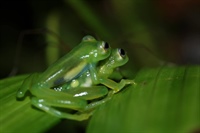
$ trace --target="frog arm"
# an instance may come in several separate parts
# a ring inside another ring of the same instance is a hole
[[[107,78],[102,77],[100,78],[99,79],[100,84],[102,84],[113,90],[114,94],[115,93],[119,92],[123,87],[124,89],[124,86],[130,84],[135,84],[133,85],[137,84],[133,81],[135,80],[123,79],[118,83],[112,80]]]
[[[93,84],[99,84],[99,76],[97,72],[96,65],[97,64],[89,64],[90,69],[89,70],[90,76]]]

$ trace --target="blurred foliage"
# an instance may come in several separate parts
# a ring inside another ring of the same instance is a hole
[[[101,0],[97,1],[91,0],[54,0],[50,1],[44,0],[26,0],[16,1],[8,0],[2,2],[0,9],[2,18],[0,23],[1,39],[0,51],[1,63],[1,67],[0,78],[4,78],[11,75],[35,72],[41,72],[47,68],[47,66],[66,53],[81,41],[82,36],[90,34],[94,36],[98,39],[106,41],[114,48],[120,47],[126,50],[130,59],[127,65],[121,69],[122,73],[127,77],[133,78],[136,74],[138,70],[144,67],[156,67],[162,65],[174,66],[174,64],[182,65],[185,64],[200,64],[200,11],[200,2],[188,0],[157,0],[153,1],[143,0]]]

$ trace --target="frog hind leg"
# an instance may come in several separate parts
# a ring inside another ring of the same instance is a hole
[[[107,87],[103,86],[91,86],[89,87],[80,87],[72,89],[67,90],[66,92],[74,96],[74,97],[86,99],[84,100],[93,100],[95,99],[103,97],[101,98],[103,99],[93,101],[86,106],[85,107],[83,111],[84,112],[88,111],[93,110],[97,107],[103,104],[109,100],[110,100],[112,96],[115,93],[111,90],[110,92]]]
[[[75,110],[80,110],[84,109],[87,104],[87,101],[83,99],[74,97],[70,94],[63,92],[56,91],[49,89],[39,88],[35,89],[31,89],[31,92],[34,96],[35,97],[39,99],[38,104],[43,104],[43,103],[47,105],[58,107],[65,108],[67,108]],[[33,100],[35,99],[34,97]],[[33,103],[35,103],[34,101]]]
[[[79,87],[67,90],[65,92],[70,94],[74,96],[73,97],[81,98],[87,100],[91,100],[102,97],[108,94],[108,88],[104,86],[92,86],[88,87]]]
[[[30,90],[33,96],[31,99],[32,105],[48,113],[58,117],[60,118],[64,118],[76,120],[83,120],[89,117],[90,115],[90,113],[81,114],[71,114],[64,111],[61,111],[55,108],[56,107],[62,108],[65,109],[65,108],[78,111],[82,111],[87,105],[87,101],[83,99],[74,97],[70,94],[53,90],[46,88],[41,88],[35,87],[37,88],[32,87]]]
[[[49,106],[53,103],[58,103],[54,101],[49,99],[46,100],[37,98],[38,97],[32,97],[32,99],[31,100],[33,105],[38,108],[46,112],[47,112],[47,113],[60,118],[64,118],[74,120],[80,121],[88,119],[93,113],[92,111],[84,113],[79,113],[71,114],[66,112],[60,111],[56,109],[51,106]]]
[[[112,90],[110,90],[107,95],[107,96],[102,99],[98,101],[92,102],[87,105],[84,110],[86,112],[92,110],[93,110],[99,106],[103,104],[112,99],[113,95],[114,95],[114,91]]]

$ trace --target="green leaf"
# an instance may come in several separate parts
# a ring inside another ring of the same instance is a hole
[[[91,120],[87,129],[87,132],[135,132],[144,132],[153,133],[158,132],[158,133],[175,131],[184,132],[192,132],[193,130],[200,129],[200,109],[199,105],[200,93],[200,66],[184,66],[180,67],[171,67],[149,68],[140,69],[135,78],[136,86],[129,86],[116,95],[108,102],[98,108]],[[30,101],[29,96],[23,100],[16,100],[16,92],[27,75],[4,79],[0,81],[0,132],[43,132],[48,130],[53,126],[60,121],[60,119],[49,115],[32,107]]]
[[[27,76],[28,75],[24,75],[22,76],[18,76],[10,78],[5,79],[0,81],[0,132],[3,133],[7,133],[18,132],[22,133],[22,132],[26,133],[31,131],[36,133],[45,131],[54,125],[59,122],[59,118],[54,117],[47,114],[32,107],[30,102],[30,98],[28,97],[22,100],[17,100],[16,97],[16,93],[23,81]]]
[[[92,118],[87,129],[87,133],[100,132],[106,133],[117,132],[136,132],[147,133],[180,132],[191,132],[195,130],[200,129],[200,104],[199,106],[200,98],[200,66],[183,66],[181,67],[169,67],[151,68],[141,69],[137,74],[135,78],[136,86],[130,86],[126,88],[121,92],[113,96],[113,98],[108,102],[100,107],[96,112]]]

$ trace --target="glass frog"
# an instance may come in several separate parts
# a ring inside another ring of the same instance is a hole
[[[112,72],[104,71],[110,66],[105,63],[97,72],[97,66],[98,62],[105,59],[109,59],[114,56],[109,56],[111,52],[111,49],[107,43],[103,41],[99,41],[95,40],[92,36],[85,36],[82,40],[82,42],[70,52],[50,66],[48,69],[41,74],[36,73],[29,76],[23,83],[21,87],[17,93],[17,99],[25,96],[26,91],[30,91],[33,96],[31,98],[32,105],[48,113],[61,118],[66,118],[76,120],[83,120],[88,118],[93,113],[92,109],[106,101],[106,98],[99,101],[93,102],[88,104],[88,100],[92,100],[106,95],[110,96],[106,87],[111,88],[114,90],[112,93],[119,91],[126,84],[129,84],[133,82],[122,80],[119,84],[122,82],[126,83],[119,88],[117,83],[111,80],[106,79]],[[62,111],[56,108],[66,109],[66,108],[78,111],[73,114]],[[65,89],[58,91],[51,89],[59,86]],[[106,86],[97,87],[95,85],[97,84],[102,84]],[[83,85],[88,84],[90,79],[90,88]],[[78,82],[79,86],[73,86],[74,82]],[[85,96],[80,96],[84,93],[89,93]],[[66,89],[69,84],[70,88]]]
[[[111,89],[113,92],[111,93],[116,93],[120,91],[126,84],[134,84],[134,81],[132,80],[128,80],[122,79],[120,83],[117,83],[111,79],[109,79],[109,77],[117,67],[121,66],[128,62],[128,57],[123,49],[118,49],[120,48],[116,49],[113,49],[110,56],[96,65],[97,70],[97,74],[95,78],[90,75],[89,71],[87,71],[84,73],[79,77],[62,86],[54,87],[54,90],[58,91],[62,91],[70,93],[74,95],[74,97],[81,97],[85,99],[90,100],[102,96],[101,93],[97,93],[95,94],[100,94],[100,96],[96,95],[95,96],[92,92],[90,93],[85,91],[96,91],[108,92],[107,87]],[[101,84],[105,86],[93,86],[98,84]],[[88,88],[86,89],[88,90],[84,90],[83,88]],[[91,89],[87,89],[89,88],[91,88]],[[72,89],[75,88],[77,89]],[[91,93],[91,97],[90,96]]]
[[[73,97],[83,98],[83,99],[87,100],[91,100],[106,96],[106,97],[96,102],[92,102],[86,106],[85,111],[93,109],[98,106],[104,103],[112,97],[112,95],[118,92],[122,89],[123,89],[125,85],[131,84],[135,84],[134,80],[124,79],[123,79],[118,83],[111,79],[109,79],[109,77],[114,71],[118,67],[123,65],[128,62],[128,57],[126,53],[123,49],[117,48],[119,49],[113,49],[110,56],[96,65],[97,69],[97,75],[94,79],[90,74],[89,71],[87,71],[77,78],[64,85],[55,87],[54,88],[55,91],[61,91],[66,92],[73,95]],[[109,88],[110,90],[107,89]]]

